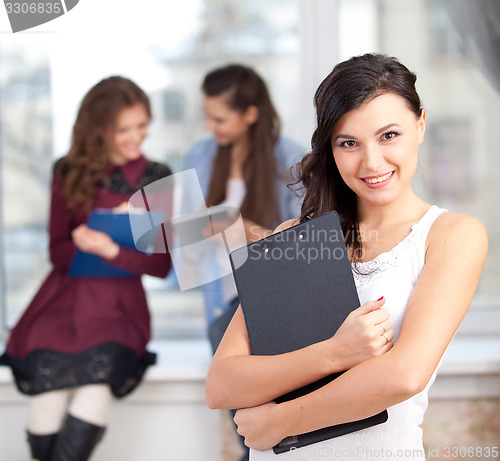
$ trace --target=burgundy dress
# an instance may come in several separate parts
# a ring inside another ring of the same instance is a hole
[[[119,268],[130,270],[137,275],[129,277],[69,277],[67,273],[76,251],[70,232],[79,225],[86,222],[88,215],[82,211],[68,212],[61,190],[66,171],[64,158],[56,162],[53,175],[50,220],[50,255],[53,269],[11,333],[5,354],[0,359],[0,363],[11,366],[19,392],[31,395],[53,390],[95,383],[108,383],[115,396],[121,397],[132,391],[139,383],[147,367],[155,362],[155,355],[147,351],[146,346],[150,338],[150,317],[140,274],[165,277],[171,266],[170,256],[164,253],[148,255],[133,249],[121,247],[118,256],[108,262]],[[171,174],[168,167],[148,160],[143,156],[123,166],[108,165],[107,179],[98,187],[93,208],[113,208],[128,200],[133,193],[148,184]]]

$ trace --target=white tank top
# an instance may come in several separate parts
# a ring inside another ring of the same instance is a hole
[[[428,391],[436,376],[436,369],[430,381],[424,390],[407,400],[388,408],[388,419],[386,423],[319,443],[283,454],[275,455],[272,450],[260,451],[250,450],[250,461],[287,461],[291,460],[314,461],[340,460],[345,461],[371,461],[380,459],[394,461],[425,461],[425,456],[420,425],[423,421],[424,414],[428,403]],[[396,342],[399,335],[407,304],[425,263],[425,249],[428,232],[437,217],[445,210],[432,205],[419,222],[412,226],[410,234],[392,249],[379,255],[371,261],[359,264],[359,272],[353,272],[361,304],[386,296],[386,301],[383,307],[389,311]]]
[[[226,185],[226,193],[225,200],[219,204],[233,207],[237,209],[240,209],[245,197],[246,193],[246,186],[243,178],[229,178]]]

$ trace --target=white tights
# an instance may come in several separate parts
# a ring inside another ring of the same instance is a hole
[[[43,393],[35,396],[30,399],[28,422],[28,432],[38,435],[46,435],[59,432],[64,422],[66,413],[92,424],[103,427],[107,424],[110,405],[112,400],[112,397],[109,386],[105,384],[92,384],[69,389],[56,390]]]

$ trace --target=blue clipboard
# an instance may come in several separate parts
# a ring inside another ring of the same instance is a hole
[[[104,232],[110,236],[115,242],[121,246],[129,248],[134,248],[138,251],[146,252],[148,248],[152,246],[159,228],[147,225],[147,230],[138,238],[134,238],[134,234],[132,230],[131,220],[138,222],[157,223],[162,221],[164,214],[160,212],[150,212],[140,215],[124,213],[117,213],[111,210],[104,209],[92,210],[86,224],[89,228]],[[116,267],[106,261],[98,255],[92,254],[77,250],[67,275],[74,277],[132,277],[137,275],[135,272]]]

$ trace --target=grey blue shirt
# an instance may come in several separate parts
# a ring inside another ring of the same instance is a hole
[[[301,199],[286,186],[292,181],[286,172],[302,158],[305,152],[301,146],[288,138],[280,137],[275,147],[276,173],[276,189],[280,210],[281,217],[283,221],[300,216]],[[206,199],[212,174],[214,161],[218,146],[214,136],[209,136],[195,143],[189,150],[184,159],[183,170],[194,168],[197,174],[203,195]],[[223,300],[221,279],[204,285],[203,289],[207,319],[209,325],[217,315],[228,309],[228,304]],[[182,196],[181,210],[191,211],[205,207],[204,203],[193,203],[192,197],[187,193]],[[276,227],[279,222],[273,223]]]

